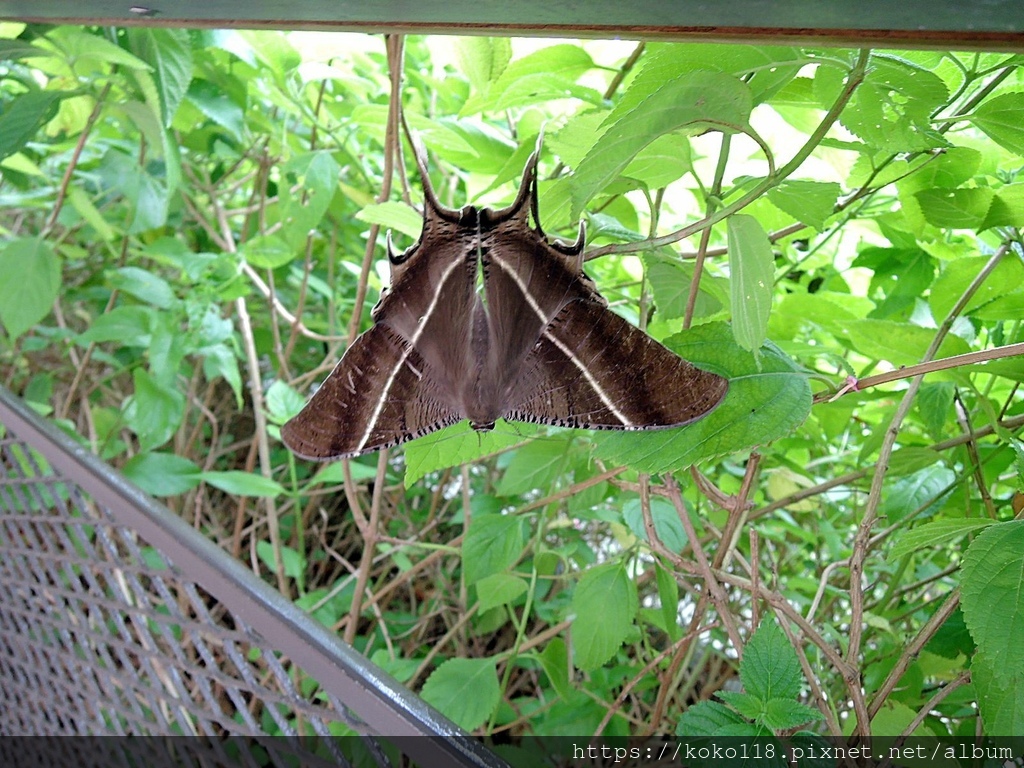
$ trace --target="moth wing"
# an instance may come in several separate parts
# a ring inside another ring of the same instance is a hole
[[[722,401],[728,389],[728,380],[714,373],[703,370],[686,361],[595,300],[577,300],[565,306],[541,334],[510,393],[506,419],[588,429],[644,430],[681,426],[705,416]]]
[[[295,454],[310,460],[326,460],[360,455],[396,445],[458,422],[461,418],[457,412],[431,384],[431,373],[421,355],[395,332],[385,325],[375,325],[358,337],[304,408],[281,428],[281,438]]]

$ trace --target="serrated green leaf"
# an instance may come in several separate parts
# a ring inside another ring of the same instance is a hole
[[[200,476],[203,481],[230,494],[242,496],[263,497],[276,497],[284,494],[285,490],[281,485],[272,479],[248,472],[236,470],[228,471],[204,471]]]
[[[151,495],[156,496],[170,496],[185,493],[198,485],[200,481],[200,467],[185,457],[155,451],[138,454],[130,459],[121,469],[122,474],[129,480]]]
[[[488,85],[502,74],[510,62],[512,54],[510,38],[465,36],[456,38],[455,51],[462,72],[466,75],[473,87],[479,92],[486,92]]]
[[[89,60],[118,65],[131,69],[151,70],[149,65],[133,54],[107,39],[98,31],[87,31],[83,28],[65,27],[54,38],[58,47],[66,54],[69,60]]]
[[[46,317],[50,313],[61,286],[61,260],[48,243],[40,238],[26,238],[12,239],[0,244],[0,299],[0,322],[5,328],[10,339],[16,339]]]
[[[624,115],[618,106],[605,121],[606,129],[576,168],[570,180],[572,205],[570,218],[576,218],[590,199],[621,173],[641,150],[659,137],[684,127],[706,127],[710,124],[721,130],[739,130],[747,125],[752,107],[752,98],[749,88],[735,77],[718,72],[692,72],[668,81]]]
[[[466,101],[460,113],[464,116],[484,111],[498,111],[568,97],[582,98],[593,103],[600,103],[601,97],[595,89],[577,85],[577,80],[587,71],[594,67],[594,62],[588,53],[579,46],[570,44],[556,44],[538,50],[510,63],[484,93],[475,94]]]
[[[767,192],[768,198],[773,204],[799,221],[813,227],[820,232],[824,230],[826,220],[833,214],[841,189],[839,183],[801,180],[787,180]]]
[[[494,430],[483,432],[472,430],[467,420],[448,428],[412,441],[404,447],[406,463],[404,484],[408,487],[429,473],[474,461],[482,457],[494,454],[522,443],[537,431],[535,426],[521,423],[511,425],[503,421],[498,421]]]
[[[495,659],[467,659],[457,658],[445,661],[428,678],[421,691],[422,698],[435,707],[465,730],[472,731],[484,723],[490,716],[501,697]]]
[[[939,548],[952,541],[957,540],[969,534],[992,525],[995,521],[971,518],[952,518],[932,521],[909,530],[899,531],[886,558],[894,560],[924,548]]]
[[[773,699],[765,703],[764,710],[760,723],[773,731],[788,730],[806,724],[823,720],[823,716],[818,710],[798,702],[784,699]]]
[[[732,726],[745,724],[743,720],[739,715],[717,701],[702,701],[688,708],[679,719],[675,731],[676,735],[684,738],[703,737],[709,737],[719,735],[723,730]]]
[[[887,361],[895,367],[919,363],[936,335],[934,330],[907,323],[866,318],[849,321],[846,325],[844,334],[849,340],[853,349],[868,357]],[[960,337],[948,335],[941,345],[937,357],[942,358],[965,354],[970,351],[968,344]]]
[[[991,139],[1004,148],[1020,156],[1024,156],[1024,125],[1020,118],[1024,108],[1024,93],[1014,92],[999,95],[982,103],[968,118]]]
[[[652,498],[650,504],[651,514],[657,536],[664,545],[670,550],[677,553],[681,552],[689,542],[674,506],[666,500],[661,498]],[[644,525],[642,509],[640,499],[631,499],[624,506],[622,512],[624,521],[635,536],[644,541],[648,541],[647,532]]]
[[[905,477],[900,477],[886,484],[882,502],[879,507],[879,514],[883,515],[893,522],[900,520],[909,515],[916,514],[927,516],[939,507],[956,482],[956,473],[942,465],[934,464]]]
[[[515,452],[495,490],[496,496],[518,496],[535,489],[547,487],[551,480],[560,474],[565,463],[568,444],[565,439],[550,438],[532,441]]]
[[[994,195],[984,221],[980,226],[979,231],[999,226],[1024,227],[1024,183],[1016,183],[1004,186],[998,189]]]
[[[158,87],[162,124],[165,128],[169,126],[178,107],[184,98],[192,78],[192,51],[188,30],[144,27],[130,27],[127,31],[127,38],[133,53],[151,66]]]
[[[356,214],[356,218],[370,224],[376,224],[386,229],[393,229],[413,239],[418,239],[421,233],[423,222],[422,216],[413,208],[403,203],[396,201],[389,201],[381,203],[376,203],[365,206],[360,212]]]
[[[290,386],[281,380],[275,380],[267,390],[265,398],[268,414],[275,423],[282,424],[296,415],[301,410],[305,403],[304,398]]]
[[[70,94],[60,91],[48,91],[36,90],[19,95],[6,104],[3,112],[0,116],[0,161],[21,150],[56,113],[60,100]]]
[[[774,258],[770,242],[765,231],[754,217],[742,214],[735,214],[727,219],[733,335],[739,345],[758,357],[760,348],[766,339],[767,328],[774,288]]]
[[[993,307],[998,307],[997,301],[1010,295],[1024,292],[1024,266],[1019,259],[1002,259],[976,290],[962,310],[963,315],[985,319],[1003,319],[1001,312],[993,312]],[[929,301],[933,316],[938,323],[945,319],[968,287],[991,258],[987,256],[961,258],[946,264],[930,290]]]
[[[765,703],[759,698],[748,693],[736,691],[723,690],[718,692],[718,697],[728,706],[734,710],[746,720],[758,721],[763,714]]]
[[[1007,670],[987,654],[978,653],[972,658],[971,671],[971,682],[977,694],[978,706],[987,736],[1018,736],[1024,732],[1024,669]]]
[[[636,585],[630,577],[623,561],[618,561],[590,568],[581,577],[573,593],[572,608],[574,616],[571,633],[575,664],[582,670],[593,670],[608,661],[622,644],[633,625],[639,606],[639,602]]]
[[[966,550],[961,571],[961,604],[966,623],[980,651],[1002,674],[1024,676],[1024,649],[1018,641],[1024,631],[1024,520],[1015,520],[992,525],[980,533]]]
[[[507,573],[494,573],[475,582],[481,612],[485,612],[495,607],[512,603],[527,591],[528,587],[527,582],[520,577]]]
[[[765,702],[775,699],[795,699],[800,695],[803,677],[798,658],[795,651],[783,632],[773,620],[765,620],[752,635],[746,647],[740,669],[740,678],[746,692]]]
[[[492,514],[475,516],[464,538],[462,554],[464,579],[467,584],[473,584],[488,576],[506,571],[510,567],[519,559],[525,546],[525,520],[511,515]]]
[[[726,324],[712,323],[692,328],[665,341],[668,347],[699,367],[714,371],[730,379],[730,390],[722,404],[706,417],[683,428],[648,432],[598,433],[593,438],[597,455],[602,459],[631,466],[638,471],[656,473],[682,470],[703,459],[767,443],[789,433],[803,422],[810,410],[811,394],[807,378],[788,357],[770,343],[762,347],[760,363],[755,362],[753,355],[737,347]]]
[[[986,219],[995,194],[990,187],[962,188],[951,190],[936,188],[920,190],[914,194],[925,218],[929,223],[939,227],[948,228],[977,229],[981,228]]]

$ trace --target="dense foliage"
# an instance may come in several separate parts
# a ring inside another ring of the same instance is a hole
[[[1024,179],[1024,58],[992,53],[855,51],[747,46],[401,38],[149,29],[42,28],[0,24],[0,303],[2,380],[365,653],[465,727],[493,734],[753,733],[1024,734],[1024,522],[1014,518],[1022,506],[1024,380]],[[387,276],[383,230],[409,244],[419,231],[417,176],[395,128],[398,105],[431,154],[431,181],[447,205],[507,203],[542,130],[541,214],[547,232],[571,238],[580,215],[588,222],[588,271],[616,310],[692,361],[731,377],[729,398],[711,416],[685,429],[602,435],[504,424],[482,437],[462,425],[380,456],[319,466],[293,458],[277,433],[361,328]]]

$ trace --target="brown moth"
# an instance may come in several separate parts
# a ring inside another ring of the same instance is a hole
[[[608,309],[592,281],[583,272],[584,227],[573,245],[548,240],[540,227],[537,209],[537,150],[528,160],[518,194],[510,206],[500,210],[467,206],[457,211],[442,206],[430,186],[424,160],[417,156],[425,196],[422,235],[406,252],[396,253],[387,239],[392,282],[371,312],[375,325],[358,337],[300,413],[282,427],[281,437],[294,453],[314,461],[355,456],[396,445],[466,419],[474,430],[492,430],[497,419],[592,429],[649,430],[685,425],[706,415],[724,399],[729,380],[695,367]],[[476,289],[481,272],[483,291]]]

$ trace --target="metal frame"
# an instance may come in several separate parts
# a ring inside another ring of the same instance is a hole
[[[210,606],[199,600],[173,619],[184,643],[189,641],[187,624],[204,636],[213,634],[217,651],[233,658],[234,672],[249,692],[255,689],[237,645],[243,643],[269,657],[290,659],[319,684],[336,711],[324,710],[324,717],[369,735],[434,737],[399,740],[401,747],[421,765],[504,766],[494,754],[290,602],[165,507],[158,504],[4,388],[0,387],[0,421],[7,433],[0,440],[0,692],[0,734],[10,735],[16,721],[8,717],[12,708],[25,709],[22,692],[44,703],[78,687],[43,650],[74,634],[74,660],[68,660],[69,645],[57,649],[61,662],[94,675],[135,666],[134,674],[181,669],[182,659],[155,648],[163,642],[157,630],[144,633],[141,626],[161,615],[153,606],[173,614],[181,594],[208,593],[231,618],[221,630]],[[113,644],[127,647],[122,656],[102,656],[104,669],[88,668],[89,656],[81,653],[84,643]],[[119,626],[114,641],[81,632],[101,604],[106,621]],[[157,551],[171,569],[152,568],[142,561],[140,540]],[[124,733],[123,727],[106,727],[94,719],[91,725],[73,727],[71,733]],[[37,682],[54,686],[48,690],[22,691],[26,665]],[[297,697],[288,689],[290,672],[282,670],[285,695],[276,705]],[[231,683],[220,678],[233,670],[219,669],[216,683],[230,690]],[[121,605],[111,605],[111,594],[126,596]],[[89,554],[87,540],[96,542],[96,554]],[[159,594],[151,605],[143,593]],[[159,686],[166,691],[169,680],[160,679]],[[49,660],[25,664],[29,657]]]
[[[514,3],[495,0],[375,0],[298,0],[73,0],[0,0],[0,18],[47,23],[189,27],[315,29],[433,34],[525,35],[683,40],[753,41],[771,43],[1024,50],[1024,18],[1018,0],[987,0],[979,4],[950,0],[739,0],[712,2],[705,0],[595,0],[573,3],[552,3],[547,0],[518,0]]]

